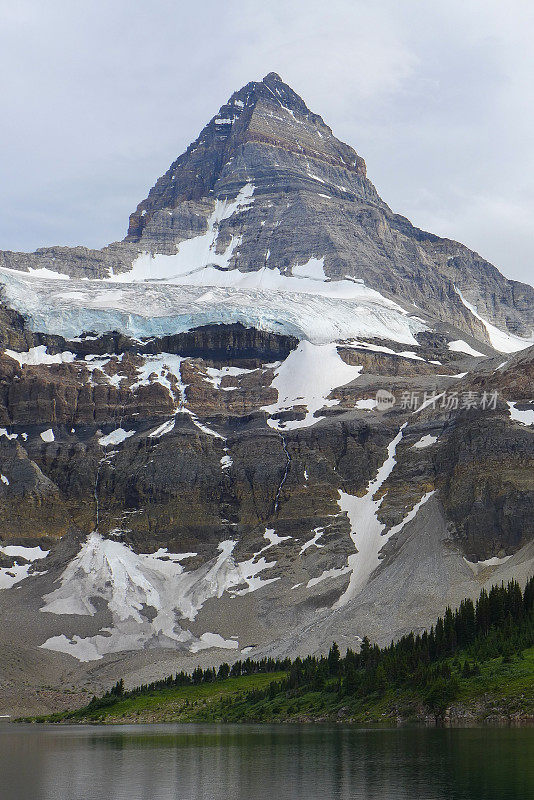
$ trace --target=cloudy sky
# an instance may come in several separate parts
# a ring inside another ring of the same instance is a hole
[[[276,70],[335,131],[367,160],[369,175],[388,204],[419,226],[459,240],[481,253],[510,277],[533,282],[534,220],[534,4],[529,0],[260,0],[88,0],[0,0],[1,121],[0,126],[0,249],[29,250],[49,244],[84,244],[95,248],[125,236],[128,216],[156,179],[197,134],[235,88]]]

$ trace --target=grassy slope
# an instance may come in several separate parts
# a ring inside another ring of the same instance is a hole
[[[245,694],[251,690],[265,688],[272,680],[280,680],[282,673],[243,676],[209,684],[162,690],[145,695],[117,700],[113,705],[96,710],[82,709],[71,713],[40,717],[39,721],[91,722],[110,723],[145,722],[279,721],[286,720],[350,720],[358,722],[376,722],[398,717],[409,719],[421,716],[422,696],[412,689],[390,689],[382,693],[374,693],[363,698],[356,695],[338,695],[336,680],[331,681],[323,691],[303,693],[294,697],[285,693],[254,703],[247,700]],[[534,648],[530,648],[510,663],[504,663],[501,657],[481,663],[481,675],[459,679],[459,696],[453,704],[460,716],[472,710],[480,721],[492,715],[534,715]]]
[[[211,683],[160,690],[137,696],[119,699],[112,705],[94,710],[85,707],[76,711],[60,713],[32,718],[35,721],[59,722],[59,721],[112,723],[121,722],[165,722],[174,721],[187,722],[205,718],[209,708],[219,703],[223,699],[242,697],[244,693],[253,689],[263,689],[272,681],[281,679],[285,673],[270,673],[237,677]]]
[[[211,709],[213,720],[238,721],[242,720],[273,721],[292,719],[305,720],[331,719],[361,722],[378,722],[400,717],[405,720],[414,719],[421,716],[422,696],[412,689],[399,690],[394,687],[382,693],[377,692],[365,697],[338,695],[335,680],[321,692],[310,692],[294,697],[279,695],[272,699],[253,704],[243,701],[234,703],[228,707],[220,705]],[[459,679],[460,689],[458,697],[453,704],[462,715],[472,710],[480,721],[493,714],[526,716],[534,715],[534,648],[523,651],[523,657],[506,664],[500,657],[481,663],[481,675]]]

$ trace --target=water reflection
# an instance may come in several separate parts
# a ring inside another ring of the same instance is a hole
[[[0,729],[1,800],[207,800],[312,800],[330,798],[345,800],[524,800],[534,796],[534,729],[409,730],[403,729],[364,730],[355,728],[310,726],[208,726],[48,727],[11,725]]]

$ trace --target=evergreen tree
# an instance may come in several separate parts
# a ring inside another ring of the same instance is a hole
[[[341,658],[339,648],[336,642],[333,642],[328,655],[328,671],[331,676],[335,676],[339,675]]]

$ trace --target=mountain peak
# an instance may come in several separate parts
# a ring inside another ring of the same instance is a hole
[[[253,81],[246,84],[239,90],[233,93],[230,98],[219,110],[218,116],[223,117],[236,103],[243,102],[245,108],[254,108],[260,101],[282,107],[292,112],[306,116],[311,116],[322,122],[320,117],[312,114],[303,99],[286,83],[282,79],[278,73],[270,72],[260,81]]]
[[[262,82],[267,84],[274,83],[284,83],[282,79],[279,74],[273,71],[269,73],[262,79]]]
[[[252,181],[257,188],[268,186],[297,192],[315,186],[316,191],[333,182],[334,193],[339,193],[339,186],[345,187],[344,192],[381,203],[373,187],[366,179],[365,161],[349,146],[338,140],[320,116],[312,112],[301,97],[275,72],[270,72],[260,81],[249,82],[232,94],[203,129],[197,138],[158,181],[131,216],[127,240],[137,242],[151,229],[151,238],[156,247],[159,234],[153,227],[161,225],[161,219],[151,222],[159,212],[173,210],[181,204],[221,196],[234,196],[247,182]]]
[[[313,258],[321,260],[328,280],[357,279],[385,294],[398,296],[479,336],[486,337],[485,329],[462,300],[457,289],[485,320],[521,336],[530,334],[532,314],[529,301],[513,302],[517,293],[494,268],[462,246],[415,229],[408,220],[393,214],[366,175],[365,163],[352,147],[336,138],[329,127],[277,73],[271,72],[260,81],[253,81],[232,94],[191,145],[170,167],[131,216],[127,240],[143,251],[171,255],[187,253],[188,243],[211,231],[215,239],[203,261],[243,273],[257,272],[266,267],[286,274]],[[493,297],[510,297],[505,314],[503,301],[496,307]],[[532,289],[525,287],[525,297],[532,297]],[[450,300],[443,303],[444,292]]]

